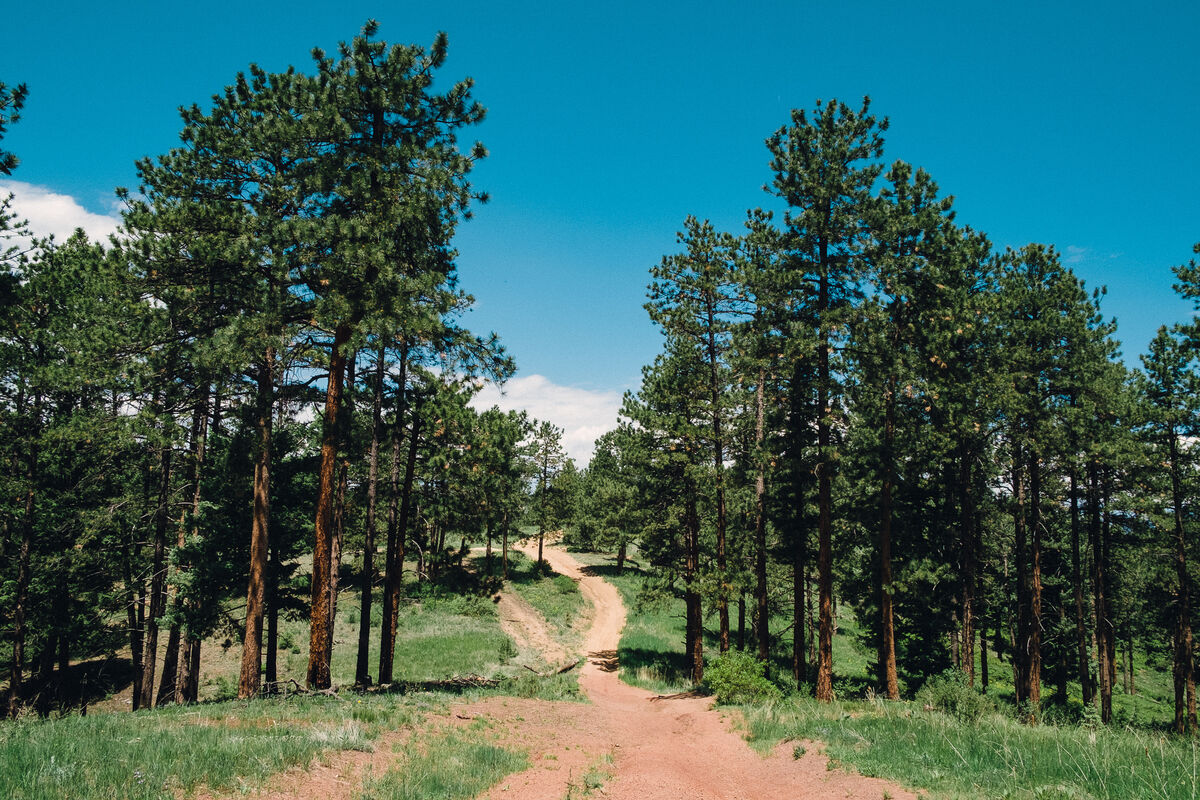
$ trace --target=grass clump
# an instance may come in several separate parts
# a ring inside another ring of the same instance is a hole
[[[998,710],[994,702],[988,697],[969,685],[965,673],[956,669],[950,669],[928,681],[917,693],[914,700],[925,709],[941,711],[965,722],[973,722],[987,713],[993,713]]]
[[[748,652],[731,649],[721,655],[706,667],[704,683],[720,704],[766,703],[780,699],[783,693],[765,675],[766,664]]]
[[[984,712],[970,722],[958,716],[927,710],[915,703],[873,701],[822,703],[807,699],[792,699],[762,707],[744,707],[751,740],[759,749],[770,749],[781,740],[822,740],[832,761],[851,766],[862,774],[928,790],[931,798],[1071,798],[1169,800],[1200,797],[1200,743],[1137,729],[1097,729],[1021,724],[1005,714]]]
[[[443,800],[467,800],[479,794],[507,775],[528,767],[528,756],[481,741],[484,726],[477,722],[465,731],[451,731],[407,743],[402,750],[396,765],[380,778],[366,780],[360,800],[421,800],[428,797]]]

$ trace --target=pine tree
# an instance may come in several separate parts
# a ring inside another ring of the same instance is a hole
[[[329,687],[329,593],[333,539],[334,466],[341,443],[338,438],[347,347],[373,317],[397,313],[392,298],[412,298],[419,304],[428,293],[444,291],[452,266],[449,242],[458,219],[465,214],[475,196],[466,178],[475,160],[485,155],[481,145],[461,153],[457,143],[457,130],[481,122],[485,110],[470,98],[471,80],[460,81],[442,95],[429,92],[434,72],[445,63],[446,35],[439,35],[428,52],[417,46],[390,46],[374,39],[378,25],[367,22],[361,35],[339,47],[337,60],[314,51],[321,88],[320,112],[308,120],[309,129],[325,143],[313,175],[321,188],[322,208],[317,216],[324,235],[307,243],[311,266],[305,285],[316,298],[315,320],[328,335],[328,373],[315,528],[313,587],[308,684],[315,689]],[[423,296],[412,290],[424,286]]]
[[[664,257],[660,265],[652,270],[653,278],[646,307],[652,319],[661,326],[665,336],[679,342],[676,352],[696,359],[706,374],[704,393],[708,406],[706,413],[710,433],[707,445],[712,467],[711,472],[715,500],[713,512],[716,540],[716,604],[718,616],[720,651],[725,652],[730,646],[728,544],[725,463],[729,445],[726,418],[728,414],[728,353],[734,318],[744,311],[746,304],[739,296],[734,272],[737,259],[737,242],[734,236],[717,232],[709,222],[689,217],[678,240],[687,250],[683,254]]]
[[[1186,498],[1185,477],[1192,469],[1185,437],[1195,436],[1200,410],[1196,402],[1200,394],[1200,376],[1197,372],[1194,357],[1179,330],[1171,331],[1162,326],[1150,344],[1148,353],[1142,356],[1143,374],[1140,384],[1147,408],[1149,435],[1156,454],[1155,462],[1163,464],[1167,480],[1166,498],[1170,513],[1176,585],[1173,604],[1175,609],[1173,670],[1175,701],[1175,732],[1196,734],[1197,720],[1192,623],[1192,580],[1189,572],[1187,536],[1184,523]]]
[[[838,387],[831,359],[835,342],[845,335],[846,311],[856,295],[864,269],[861,254],[867,232],[866,219],[871,190],[882,168],[874,161],[880,157],[888,119],[878,120],[869,113],[869,99],[856,111],[840,102],[818,103],[811,118],[802,110],[793,110],[790,125],[781,128],[766,141],[772,156],[772,190],[789,206],[784,219],[789,289],[808,295],[816,334],[815,359],[816,363],[817,463],[819,634],[816,698],[827,703],[832,700],[833,572],[832,562],[833,486],[836,457],[833,434]]]
[[[538,531],[538,553],[536,566],[539,570],[545,568],[543,552],[545,533],[556,530],[562,517],[560,504],[556,496],[555,480],[565,467],[567,459],[561,445],[563,430],[545,420],[533,426],[530,450],[530,456],[536,483],[532,504],[532,510]]]

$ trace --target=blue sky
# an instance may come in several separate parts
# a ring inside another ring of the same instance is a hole
[[[204,102],[253,61],[270,70],[307,66],[313,45],[331,50],[374,17],[385,40],[427,45],[439,29],[450,34],[446,81],[471,75],[489,119],[473,133],[492,151],[474,178],[493,197],[459,233],[461,284],[478,299],[469,326],[499,332],[521,369],[507,399],[565,427],[576,455],[585,454],[592,431],[607,428],[623,390],[634,387],[660,343],[641,306],[650,267],[675,249],[675,233],[689,213],[738,231],[747,208],[777,204],[761,187],[770,180],[764,141],[796,107],[811,109],[817,99],[872,97],[874,111],[891,119],[885,156],[924,166],[955,201],[959,220],[989,234],[998,246],[1053,243],[1090,286],[1108,285],[1105,314],[1116,317],[1127,358],[1140,352],[1158,325],[1189,318],[1192,308],[1173,294],[1170,267],[1187,259],[1200,235],[1200,70],[1194,54],[1200,35],[1200,5],[1189,3],[970,3],[956,2],[426,3],[24,3],[6,10],[0,81],[30,85],[25,115],[3,142],[23,160],[15,175],[19,206],[46,228],[77,217],[99,231],[114,212],[113,188],[135,183],[134,160],[165,152],[178,141],[178,105]]]

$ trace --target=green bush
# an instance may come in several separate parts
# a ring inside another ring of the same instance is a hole
[[[730,649],[708,665],[705,672],[705,685],[715,696],[718,702],[724,704],[758,704],[780,699],[783,693],[764,675],[766,665],[749,652]]]
[[[915,698],[918,703],[927,708],[935,709],[964,721],[975,721],[985,714],[997,710],[993,701],[978,690],[968,685],[965,674],[957,669],[949,669],[928,681],[918,692]]]

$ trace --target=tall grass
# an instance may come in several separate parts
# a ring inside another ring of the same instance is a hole
[[[973,721],[919,708],[913,703],[855,702],[819,704],[811,700],[793,698],[768,707],[744,707],[750,740],[764,749],[786,739],[813,739],[823,741],[832,760],[854,766],[860,773],[930,790],[936,798],[1095,798],[1160,800],[1200,797],[1200,753],[1197,742],[1141,730],[1022,724],[1002,714],[988,713]]]
[[[369,750],[381,730],[401,729],[446,700],[392,695],[346,700],[330,697],[293,698],[286,702],[268,701],[216,703],[189,707],[172,707],[129,714],[97,714],[46,720],[27,718],[0,725],[0,797],[16,800],[101,799],[155,800],[185,794],[204,786],[220,792],[258,786],[267,776],[307,762],[324,751],[352,749]]]
[[[394,766],[381,777],[368,779],[359,800],[467,800],[477,795],[507,775],[528,767],[526,754],[512,751],[481,741],[484,726],[476,724],[466,731],[448,731],[435,736],[424,736],[417,740],[411,740],[404,745]]]

